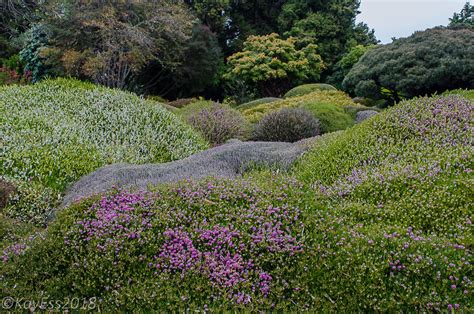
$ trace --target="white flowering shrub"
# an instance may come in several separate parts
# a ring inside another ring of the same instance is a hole
[[[73,182],[82,176],[104,165],[114,163],[158,163],[181,159],[201,150],[207,146],[204,140],[188,126],[173,114],[160,106],[151,106],[134,94],[69,79],[55,79],[28,86],[8,86],[0,88],[0,176],[37,184],[61,193]]]

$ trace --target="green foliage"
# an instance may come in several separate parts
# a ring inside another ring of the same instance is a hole
[[[331,1],[309,1],[289,0],[282,6],[282,11],[279,17],[279,25],[284,34],[290,36],[297,38],[299,42],[306,44],[311,43],[316,43],[319,48],[318,50],[321,55],[324,62],[330,68],[335,64],[347,49],[353,45],[369,45],[378,43],[373,32],[364,24],[355,25],[355,18],[357,14],[360,2],[356,0]]]
[[[316,91],[302,96],[289,98],[269,103],[259,105],[249,108],[244,108],[241,110],[244,116],[251,122],[258,122],[265,114],[283,108],[296,108],[305,103],[311,102],[315,104],[328,104],[343,108],[347,106],[351,106],[365,108],[354,103],[348,95],[341,91],[336,91],[327,90],[323,91]]]
[[[179,111],[179,115],[186,121],[190,116],[204,109],[210,108],[214,103],[215,102],[205,100],[201,100],[193,99],[195,100],[191,102],[182,107]]]
[[[46,76],[53,76],[56,74],[55,70],[50,67],[41,53],[44,49],[48,47],[50,32],[44,25],[39,24],[33,26],[24,36],[25,45],[20,52],[20,59],[25,65],[24,72],[31,72],[31,76],[32,82],[37,82]]]
[[[302,103],[299,107],[306,110],[312,113],[315,118],[319,120],[320,124],[321,133],[325,133],[332,132],[345,129],[350,127],[354,124],[354,120],[351,114],[347,113],[345,109],[332,104],[314,102],[310,101]]]
[[[296,97],[305,95],[316,91],[331,90],[337,90],[334,86],[327,84],[318,83],[314,83],[312,84],[306,84],[298,86],[290,90],[286,93],[285,92],[284,98]]]
[[[306,138],[313,137],[320,134],[320,123],[310,112],[303,109],[295,108],[284,108],[277,111],[271,112],[266,115],[255,125],[252,138],[257,141],[290,142],[295,142]]]
[[[111,87],[122,88],[133,88],[137,82],[134,80],[149,63],[156,62],[162,64],[167,69],[175,68],[180,62],[183,55],[182,45],[191,37],[193,19],[186,7],[180,2],[165,1],[155,2],[133,2],[129,3],[117,2],[86,2],[66,0],[47,1],[38,8],[37,13],[49,31],[47,55],[43,58],[61,67],[65,74]],[[32,46],[36,47],[37,39],[33,37],[26,42],[26,47]]]
[[[408,98],[420,95],[432,94],[436,92],[443,92],[449,89],[473,87],[474,71],[470,56],[474,54],[474,29],[457,29],[436,28],[414,33],[411,37],[396,40],[390,44],[374,48],[367,52],[352,69],[343,81],[343,86],[346,90],[359,96],[379,99],[383,97],[397,102],[404,98]]]
[[[169,65],[158,62],[154,62],[146,67],[138,80],[143,86],[140,88],[146,91],[160,94],[172,99],[176,98],[191,97],[200,94],[205,91],[216,87],[219,83],[219,77],[223,64],[223,60],[221,49],[218,44],[215,34],[210,31],[208,27],[195,23],[191,37],[180,46],[174,49],[180,50],[176,52],[180,57],[174,63]]]
[[[242,110],[247,109],[263,104],[271,103],[272,102],[281,100],[281,98],[271,97],[267,97],[258,99],[245,103],[241,104],[238,107],[237,105],[237,109]]]
[[[336,86],[340,87],[345,77],[359,60],[366,52],[375,47],[374,45],[366,46],[360,45],[356,45],[349,50],[340,60],[336,63],[334,72],[328,79],[329,82],[333,82]]]
[[[442,95],[459,95],[465,98],[472,100],[474,100],[474,89],[467,90],[461,89],[457,89],[459,90],[453,90],[447,91]]]
[[[256,84],[261,94],[267,96],[280,96],[290,83],[301,82],[307,80],[318,80],[323,66],[321,58],[316,52],[317,46],[313,44],[309,44],[300,49],[295,46],[295,40],[291,37],[285,40],[280,38],[278,34],[273,34],[262,36],[251,36],[245,41],[243,51],[236,53],[228,58],[229,69],[224,77],[230,80],[242,80],[248,84]]]
[[[450,22],[449,26],[452,27],[459,27],[457,26],[466,27],[474,27],[474,6],[469,3],[471,2],[466,2],[466,3],[460,13],[454,13],[452,18],[450,18]]]
[[[458,97],[421,98],[402,103],[345,132],[321,138],[310,153],[306,154],[295,169],[299,178],[309,183],[315,184],[321,195],[345,210],[355,207],[350,219],[359,219],[374,223],[382,222],[386,224],[401,225],[407,224],[427,232],[449,232],[453,225],[463,220],[468,211],[468,203],[473,191],[468,188],[470,173],[468,169],[472,159],[472,151],[468,148],[472,140],[466,133],[468,124],[474,119],[471,101]]]
[[[107,164],[121,162],[139,163],[162,162],[183,158],[206,147],[202,139],[171,113],[159,106],[151,106],[133,94],[99,87],[92,84],[73,80],[50,80],[30,86],[18,86],[4,87],[0,89],[0,131],[2,135],[0,143],[0,175],[8,177],[25,183],[25,189],[19,189],[22,196],[17,200],[11,215],[16,216],[15,212],[25,220],[41,221],[57,202],[58,198],[68,185],[87,173]],[[29,206],[34,209],[23,209]],[[35,201],[35,195],[40,196]]]

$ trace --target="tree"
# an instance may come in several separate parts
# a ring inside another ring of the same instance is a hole
[[[349,50],[340,60],[336,63],[334,72],[328,79],[328,83],[332,84],[339,88],[343,87],[342,86],[342,82],[344,78],[350,71],[353,67],[366,52],[375,47],[375,45],[366,46],[360,45],[356,45]]]
[[[287,39],[282,39],[278,34],[272,33],[272,34],[261,36],[250,36],[244,43],[243,51],[235,53],[227,59],[229,68],[225,76],[228,80],[241,80],[250,85],[256,85],[262,96],[279,96],[291,87],[300,83],[306,80],[318,81],[323,65],[322,59],[317,52],[317,46],[313,44],[309,44],[299,49],[295,46],[296,40],[291,37]]]
[[[464,88],[474,88],[474,34],[474,28],[452,29],[439,27],[415,33],[407,38],[397,39],[393,43],[376,47],[370,50],[361,58],[344,79],[343,86],[346,91],[361,97],[370,97],[376,99],[387,98],[396,102],[405,97],[411,97],[445,91],[449,89]]]
[[[51,58],[59,58],[66,74],[81,77],[111,87],[124,88],[129,86],[133,78],[137,75],[152,61],[158,62],[168,68],[176,67],[180,61],[182,44],[190,38],[193,24],[193,17],[185,6],[178,1],[122,1],[116,2],[102,1],[47,0],[41,7],[43,17],[41,22],[52,32],[46,44]]]
[[[450,17],[450,22],[449,26],[451,27],[460,26],[467,26],[474,27],[474,6],[467,2],[464,6],[460,13],[454,13],[453,17],[451,19]]]
[[[168,69],[158,62],[155,62],[147,67],[140,76],[140,83],[143,84],[143,90],[149,93],[161,95],[169,99],[195,96],[218,84],[218,73],[223,65],[222,53],[214,33],[212,33],[208,27],[201,24],[195,24],[191,38],[181,46],[182,52],[182,60],[178,66]]]
[[[345,52],[353,46],[358,44],[367,45],[376,44],[377,42],[373,32],[364,23],[355,25],[355,17],[359,13],[358,9],[360,4],[360,0],[335,0],[319,1],[313,0],[309,1],[289,0],[282,7],[282,11],[278,19],[280,32],[288,36],[292,36],[298,39],[298,41],[305,44],[314,43],[318,45],[320,53],[327,67],[330,68],[340,59]]]

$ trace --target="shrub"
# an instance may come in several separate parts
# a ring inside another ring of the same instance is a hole
[[[285,108],[278,111],[272,112],[263,117],[263,118],[255,127],[253,134],[253,140],[263,141],[294,142],[306,138],[313,137],[320,134],[320,125],[318,120],[314,118],[310,112],[302,109]]]
[[[349,96],[343,92],[339,91],[317,91],[306,95],[284,99],[279,101],[258,105],[251,108],[245,108],[241,109],[244,116],[251,122],[258,122],[265,114],[283,108],[297,108],[301,105],[308,102],[323,104],[331,104],[343,108],[347,106],[352,106],[366,108],[362,106],[359,106],[353,102]]]
[[[187,122],[188,118],[192,115],[204,109],[207,109],[211,107],[215,104],[213,101],[203,100],[196,100],[191,103],[179,109],[179,115],[183,120]]]
[[[246,121],[241,114],[241,113],[224,105],[213,103],[210,107],[202,109],[189,115],[187,119],[188,122],[194,129],[199,131],[211,144],[216,145],[222,144],[232,138],[239,138],[245,135],[246,127]]]
[[[163,162],[184,158],[206,147],[202,138],[172,114],[159,106],[151,106],[133,94],[117,90],[113,90],[74,80],[59,79],[45,81],[38,84],[27,86],[7,86],[0,89],[0,134],[2,134],[2,150],[0,150],[0,175],[25,182],[39,189],[37,193],[28,193],[28,195],[43,194],[43,190],[50,189],[57,195],[62,193],[68,185],[84,175],[104,165],[119,162],[140,163]],[[23,218],[27,220],[33,218],[28,215]],[[49,209],[55,203],[49,203]]]
[[[190,104],[199,101],[195,98],[181,98],[183,99],[179,99],[169,102],[168,105],[178,108],[182,108],[189,105]]]
[[[474,100],[474,89],[467,90],[461,89],[456,89],[458,90],[453,90],[445,92],[443,95],[458,95],[463,97],[467,99]]]
[[[398,225],[408,223],[413,227],[428,232],[448,232],[458,222],[467,220],[467,205],[472,193],[468,188],[469,184],[472,137],[469,133],[469,126],[473,118],[473,103],[460,97],[419,98],[402,103],[345,132],[321,140],[299,163],[296,169],[299,178],[316,186],[321,195],[346,210],[353,205],[354,212],[350,214],[372,222],[382,221],[386,224]]]
[[[145,97],[147,98],[145,99],[149,100],[164,104],[168,103],[168,101],[164,98],[158,95],[149,95]],[[174,107],[176,107],[175,105]]]
[[[242,110],[251,108],[258,105],[263,104],[269,103],[281,100],[281,98],[271,97],[265,97],[267,98],[262,98],[251,101],[237,106],[237,109]]]
[[[316,84],[306,84],[298,86],[288,91],[284,96],[284,98],[296,97],[305,95],[317,91],[334,91],[338,90],[333,86],[328,84],[318,83],[314,83]]]
[[[365,111],[361,111],[357,112],[356,117],[356,123],[359,123],[373,116],[378,114],[378,112],[373,110],[363,110]]]
[[[15,186],[11,183],[0,179],[0,210],[6,207],[9,200],[11,196],[15,191]]]
[[[315,118],[319,120],[320,123],[321,133],[325,133],[332,132],[345,129],[353,125],[353,120],[352,116],[345,111],[344,108],[331,104],[320,104],[316,102],[308,101],[300,105],[300,108],[307,110],[312,113]]]

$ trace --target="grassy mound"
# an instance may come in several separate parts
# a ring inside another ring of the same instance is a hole
[[[151,106],[134,94],[105,88],[74,80],[56,79],[29,86],[10,86],[0,88],[0,176],[12,180],[27,183],[24,187],[40,196],[48,193],[46,199],[35,201],[34,194],[15,200],[10,214],[21,216],[26,219],[41,220],[44,211],[48,211],[68,185],[88,173],[104,165],[119,162],[140,163],[163,162],[184,158],[204,148],[205,144],[201,138],[171,113],[159,106]],[[44,204],[47,208],[37,208],[39,204]],[[16,208],[28,205],[30,208]],[[27,198],[29,205],[25,203]]]
[[[471,100],[474,100],[474,89],[456,89],[458,90],[453,90],[445,92],[444,95],[458,95]]]
[[[287,92],[284,96],[284,98],[296,97],[305,95],[317,91],[336,91],[337,89],[333,86],[328,84],[320,83],[315,83],[313,84],[306,84],[298,86],[294,88]]]
[[[472,207],[472,132],[474,117],[474,102],[462,98],[451,96],[416,99],[402,103],[350,129],[323,135],[292,171],[296,179],[269,171],[255,172],[245,180],[206,180],[200,183],[187,182],[143,193],[116,191],[107,196],[92,198],[65,209],[48,229],[43,238],[30,238],[10,244],[3,253],[1,294],[39,300],[46,294],[54,299],[97,297],[92,303],[105,311],[117,308],[183,311],[226,310],[258,311],[262,310],[340,312],[450,312],[457,310],[468,313],[474,310]]]
[[[258,105],[269,103],[281,100],[281,98],[269,97],[265,97],[267,98],[262,98],[251,101],[237,106],[237,109],[241,110],[248,109],[254,107]]]
[[[321,133],[325,133],[337,131],[346,129],[350,127],[354,124],[354,119],[350,114],[345,111],[345,109],[332,104],[320,104],[316,102],[308,101],[300,105],[300,108],[306,109],[312,113],[314,117],[320,121]]]

